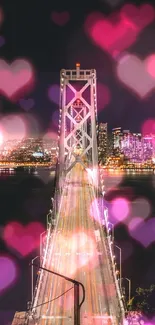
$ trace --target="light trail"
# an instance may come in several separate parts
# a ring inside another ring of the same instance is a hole
[[[115,291],[113,297],[110,297],[108,287],[114,282],[110,268],[110,263],[107,254],[107,249],[104,236],[101,225],[96,223],[95,218],[90,217],[90,207],[95,197],[94,189],[89,183],[89,178],[88,174],[81,165],[77,163],[66,177],[67,187],[63,192],[62,199],[58,216],[58,220],[55,232],[57,235],[53,237],[50,244],[53,248],[49,253],[49,257],[45,263],[45,267],[52,270],[74,278],[84,284],[86,292],[86,298],[84,303],[81,308],[81,324],[84,325],[86,321],[88,325],[102,325],[102,317],[113,317],[111,324],[119,324],[113,320],[118,313],[118,302]],[[36,325],[73,325],[74,321],[73,312],[73,298],[69,301],[70,292],[60,298],[41,307],[39,313],[41,318]],[[41,289],[39,303],[43,303],[52,299],[69,289],[70,283],[56,276],[46,272],[46,283]],[[95,231],[98,226],[99,236],[100,240],[96,242]],[[94,215],[97,213],[98,205],[93,205]],[[101,285],[103,293],[98,290]]]

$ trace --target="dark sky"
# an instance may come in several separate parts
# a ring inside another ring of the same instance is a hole
[[[83,1],[74,2],[52,1],[45,0],[44,2],[35,0],[19,1],[6,0],[3,4],[5,18],[1,28],[1,35],[5,37],[6,43],[0,49],[0,56],[8,61],[12,61],[17,58],[25,58],[33,64],[36,72],[36,83],[33,91],[27,94],[26,98],[32,97],[35,101],[35,105],[31,111],[42,119],[41,125],[43,130],[48,128],[53,111],[58,107],[47,98],[47,89],[51,85],[59,82],[59,74],[61,68],[66,68],[73,69],[76,62],[80,62],[82,68],[96,68],[98,81],[107,85],[111,93],[111,102],[99,113],[99,120],[109,123],[109,129],[120,125],[125,129],[130,129],[134,132],[140,131],[142,123],[148,118],[154,118],[155,114],[154,105],[155,91],[146,100],[141,100],[134,94],[117,80],[114,72],[116,63],[108,54],[92,44],[85,34],[83,26],[87,14],[93,11],[99,11],[107,15],[121,6],[120,1],[123,5],[124,2],[118,0],[118,5],[113,8],[108,4],[108,0],[91,0],[83,4]],[[155,22],[143,30],[138,39],[129,50],[132,53],[139,55],[143,58],[149,54],[155,52],[154,34],[155,28]],[[52,22],[51,14],[54,11],[60,12],[65,11],[69,12],[70,18],[67,24],[61,27]],[[3,100],[3,113],[16,111],[23,112],[18,103],[18,102],[13,105]],[[141,4],[145,1],[137,1],[137,4]]]
[[[98,81],[108,86],[111,93],[111,101],[98,116],[100,121],[108,122],[109,129],[114,127],[121,126],[125,129],[129,129],[134,132],[139,132],[141,128],[141,124],[148,118],[155,118],[155,92],[150,95],[147,100],[140,100],[117,80],[114,73],[115,67],[115,63],[108,54],[104,52],[96,46],[92,44],[85,34],[83,26],[87,14],[93,11],[99,11],[105,14],[111,13],[114,8],[111,8],[107,1],[101,0],[78,1],[26,0],[6,0],[1,2],[5,18],[0,31],[0,35],[4,37],[6,42],[0,49],[0,57],[11,62],[17,58],[25,58],[33,64],[36,74],[36,81],[34,89],[26,97],[35,99],[35,105],[31,112],[38,116],[43,132],[50,127],[53,112],[57,109],[57,105],[53,103],[48,99],[47,90],[50,85],[59,84],[59,75],[62,68],[75,69],[75,62],[80,62],[82,68],[95,68],[97,72]],[[25,308],[25,303],[30,293],[21,287],[25,288],[25,281],[30,281],[27,277],[28,272],[28,259],[21,261],[22,275],[19,280],[17,289],[14,288],[12,294],[7,294],[3,299],[2,307],[4,312],[7,308],[15,310]],[[130,52],[139,55],[143,58],[151,53],[155,52],[154,34],[155,30],[155,22],[146,28],[141,34],[135,44],[130,48]],[[18,197],[20,190],[16,193],[16,198],[10,194],[10,205],[8,217],[5,212],[5,218],[9,220],[24,211],[20,207]],[[61,27],[52,22],[51,17],[52,11],[69,11],[70,19],[66,25]],[[2,97],[1,100],[2,114],[17,112],[21,113],[25,113],[20,107],[18,102],[13,104]],[[142,263],[143,256],[143,248],[138,248],[140,252],[132,262],[133,268],[137,265],[137,256],[138,256]],[[46,200],[42,218],[45,214],[48,208],[49,201]],[[2,212],[6,210],[8,203],[8,197],[5,202]],[[152,260],[150,275],[153,279],[152,270],[154,267]],[[134,271],[130,269],[130,275],[134,276]],[[136,1],[137,5],[145,2],[143,1]],[[126,272],[127,272],[130,261],[126,266]],[[119,9],[119,3],[114,9]],[[14,209],[14,215],[10,209]],[[143,263],[139,265],[144,268]],[[126,3],[121,0],[121,4]],[[149,274],[149,268],[146,273]],[[18,291],[18,299],[16,296]]]

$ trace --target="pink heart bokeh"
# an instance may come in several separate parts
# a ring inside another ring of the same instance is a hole
[[[32,83],[34,82],[34,72],[32,67],[28,61],[21,59],[16,60],[11,64],[9,64],[5,61],[1,59],[0,62],[0,93],[12,100],[14,99],[14,97],[20,96],[21,93],[26,91],[28,87],[32,87]]]
[[[32,222],[25,226],[17,222],[11,222],[5,226],[3,235],[3,239],[9,247],[10,247],[17,252],[20,253],[21,256],[25,257],[31,253],[40,246],[40,234],[45,230],[42,224],[38,222]]]
[[[136,40],[138,35],[138,30],[136,26],[135,25],[133,29],[133,24],[128,22],[128,20],[121,18],[118,14],[114,16],[114,15],[110,16],[109,19],[108,19],[99,13],[94,13],[90,15],[89,15],[85,23],[85,29],[86,33],[92,40],[92,41],[105,51],[107,51],[110,55],[115,56],[116,53],[120,53],[131,46]]]
[[[121,10],[121,17],[123,18],[131,24],[132,22],[134,27],[136,27],[138,31],[140,31],[145,27],[150,24],[154,20],[155,16],[155,11],[153,7],[149,4],[144,4],[138,7],[132,4],[125,4]]]
[[[151,206],[150,202],[146,199],[142,197],[138,197],[137,199],[133,200],[130,204],[130,221],[135,219],[135,216],[141,216],[139,217],[143,218],[143,220],[148,218],[151,212]]]
[[[143,136],[145,136],[149,134],[155,134],[155,119],[148,119],[146,120],[145,120],[141,127],[141,132]]]
[[[113,199],[111,203],[110,212],[111,215],[113,220],[113,223],[116,224],[120,222],[124,222],[124,221],[129,215],[130,210],[130,206],[128,200],[122,197],[118,197],[114,199]]]
[[[6,141],[12,139],[13,137],[16,139],[21,139],[25,137],[27,132],[26,121],[24,120],[22,115],[12,114],[8,114],[10,115],[5,115],[0,121],[0,132],[2,139],[2,141]],[[13,144],[10,149],[13,150],[14,148]]]
[[[101,13],[97,12],[91,13],[87,18],[85,22],[85,28],[86,34],[90,37],[92,41],[105,51],[106,51],[115,58],[116,53],[118,54],[128,48],[136,41],[138,36],[142,29],[152,22],[154,19],[155,13],[154,9],[151,5],[145,4],[139,7],[137,7],[132,4],[128,4],[123,6],[119,12],[113,13],[108,17],[104,17]]]
[[[97,104],[98,112],[99,112],[103,109],[109,104],[111,100],[111,96],[109,88],[105,85],[101,83],[98,82],[97,87]]]
[[[147,63],[147,67],[146,67],[149,74],[154,78],[155,78],[155,54],[152,54],[152,56],[151,54],[147,60],[146,65]]]
[[[125,85],[136,93],[139,97],[143,98],[147,96],[150,92],[154,90],[155,86],[155,78],[152,77],[149,72],[150,66],[155,69],[155,56],[152,56],[152,55],[148,57],[144,60],[143,61],[135,55],[125,55],[125,57],[119,60],[116,70],[119,80]]]
[[[94,43],[100,47],[103,50],[107,52],[111,55],[113,56],[117,53],[119,53],[124,50],[128,48],[130,46],[136,41],[137,33],[137,32],[131,29],[130,29],[125,25],[124,20],[120,19],[117,23],[113,21],[113,16],[108,19],[99,13],[93,13],[88,16],[86,21],[85,24],[85,29],[86,33]],[[116,17],[118,21],[118,13]]]
[[[60,12],[53,11],[51,15],[51,18],[54,23],[60,26],[64,26],[67,22],[68,24],[68,22],[70,18],[69,12],[68,11]]]
[[[76,273],[80,268],[84,267],[88,267],[88,262],[89,264],[89,268],[91,267],[95,267],[97,262],[99,262],[95,258],[96,247],[95,240],[92,236],[82,231],[76,231],[78,232],[72,234],[66,238],[60,234],[57,237],[54,250],[53,253],[53,262],[51,266],[55,271],[62,274],[66,272],[66,264],[70,262],[70,268],[68,269],[68,273],[70,276]],[[61,263],[59,263],[55,260],[57,257],[57,253],[60,247],[61,249],[61,257],[62,255]]]

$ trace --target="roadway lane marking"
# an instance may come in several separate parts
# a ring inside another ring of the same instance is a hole
[[[96,319],[113,319],[113,317],[111,316],[106,315],[104,316],[91,316],[91,318]]]
[[[40,318],[45,319],[67,319],[72,318],[70,316],[66,317],[68,316],[50,316],[42,315],[42,317]]]

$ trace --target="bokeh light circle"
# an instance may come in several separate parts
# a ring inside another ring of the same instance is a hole
[[[18,273],[17,267],[15,263],[12,258],[4,255],[0,255],[0,268],[1,272],[0,281],[0,294],[11,286],[16,282]]]
[[[123,198],[119,197],[121,198],[117,198],[112,201],[111,210],[112,216],[119,222],[123,221],[128,216],[129,212],[129,204],[127,200]]]

